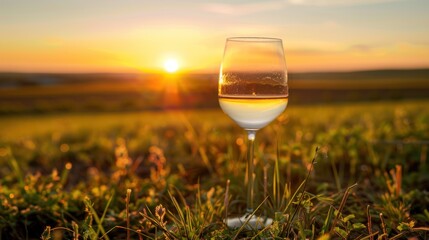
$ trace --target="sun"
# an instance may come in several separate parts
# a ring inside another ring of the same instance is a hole
[[[170,72],[168,73],[173,73],[177,71],[179,69],[179,65],[176,59],[167,59],[164,63],[164,67],[165,71]]]

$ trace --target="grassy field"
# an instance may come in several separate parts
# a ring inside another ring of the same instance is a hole
[[[429,239],[429,165],[429,100],[414,100],[314,105],[290,105],[283,115],[258,133],[255,148],[257,171],[257,196],[254,202],[262,204],[256,213],[274,217],[274,223],[265,229],[228,229],[223,222],[225,215],[232,216],[244,212],[246,194],[243,188],[246,145],[244,132],[218,109],[103,113],[54,113],[42,115],[4,115],[0,120],[0,223],[1,239],[138,239],[417,239]]]

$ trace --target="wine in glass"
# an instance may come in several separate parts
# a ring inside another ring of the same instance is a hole
[[[247,168],[245,182],[247,189],[247,206],[246,213],[242,217],[226,219],[226,223],[230,228],[239,227],[246,223],[248,228],[252,228],[259,229],[271,223],[273,219],[265,217],[257,217],[253,214],[254,210],[254,188],[255,178],[254,167],[253,148],[256,132],[260,129],[266,126],[284,111],[288,102],[288,93],[287,74],[283,48],[281,39],[273,38],[249,37],[235,37],[227,39],[220,71],[218,90],[219,104],[223,111],[247,132]]]

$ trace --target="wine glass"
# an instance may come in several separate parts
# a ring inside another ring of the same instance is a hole
[[[241,226],[245,224],[247,228],[259,229],[272,223],[272,219],[265,217],[256,217],[254,213],[254,185],[255,181],[253,151],[256,132],[267,125],[285,110],[288,103],[288,93],[287,74],[283,48],[281,39],[273,38],[251,37],[235,37],[233,38],[227,38],[225,46],[223,58],[220,70],[218,89],[219,104],[223,111],[241,127],[247,132],[247,163],[245,183],[247,187],[247,208],[244,216],[236,218],[229,218],[225,220],[227,225],[232,228]]]

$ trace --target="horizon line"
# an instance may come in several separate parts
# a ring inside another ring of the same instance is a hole
[[[110,71],[112,72],[106,71],[46,71],[13,71],[5,70],[7,71],[0,70],[0,74],[66,74],[70,75],[101,74],[119,74],[126,74],[149,75],[195,75],[199,74],[210,75],[220,74],[217,72],[213,72],[209,71],[205,72],[193,71],[185,71],[173,73],[168,73],[160,71],[126,71],[120,72]],[[288,74],[300,74],[323,73],[342,73],[365,72],[388,71],[402,71],[425,70],[429,70],[429,66],[425,67],[414,67],[392,68],[369,68],[361,69],[339,70],[325,70],[327,71],[319,70],[297,71],[288,71]]]

